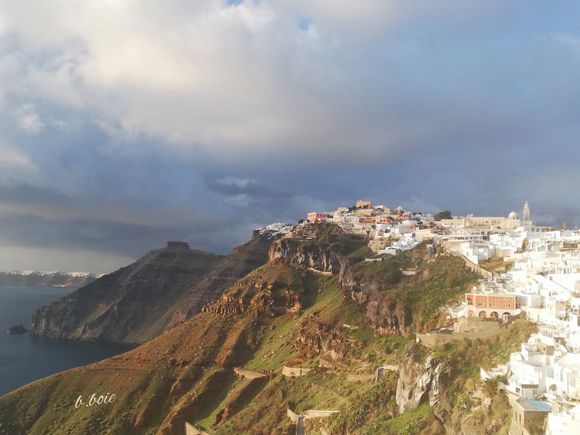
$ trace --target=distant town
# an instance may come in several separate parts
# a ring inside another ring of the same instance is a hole
[[[538,324],[538,331],[522,344],[519,352],[511,354],[509,363],[490,370],[481,369],[481,379],[502,379],[500,386],[508,395],[514,414],[510,433],[527,433],[524,428],[534,421],[547,425],[546,434],[577,433],[580,426],[580,230],[556,229],[534,225],[531,207],[526,201],[520,212],[513,211],[504,216],[453,216],[447,211],[434,214],[405,211],[401,207],[391,208],[360,199],[353,207],[339,207],[333,212],[310,211],[301,225],[326,222],[338,225],[343,231],[366,236],[373,253],[366,261],[378,261],[382,258],[412,249],[424,241],[433,253],[442,250],[461,257],[470,268],[482,276],[481,282],[466,295],[461,305],[448,308],[450,319],[455,321],[455,327],[438,330],[416,337],[425,345],[450,341],[468,332],[474,334],[486,334],[496,325],[522,315]],[[464,326],[471,318],[488,319],[478,330]]]

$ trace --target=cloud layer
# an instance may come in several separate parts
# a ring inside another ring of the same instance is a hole
[[[246,238],[253,227],[275,220],[294,220],[310,209],[332,208],[362,196],[411,207],[450,208],[460,213],[506,213],[527,199],[552,223],[564,219],[576,225],[579,195],[570,189],[577,177],[580,92],[576,84],[580,71],[579,5],[569,0],[530,4],[522,0],[492,1],[363,0],[358,2],[321,0],[168,1],[106,0],[0,0],[0,244],[6,249],[54,249],[62,254],[62,269],[73,250],[93,253],[87,267],[110,268],[110,255],[125,259],[157,246],[167,238],[183,238],[202,248],[223,251]]]

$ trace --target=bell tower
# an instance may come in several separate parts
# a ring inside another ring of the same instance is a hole
[[[531,220],[531,213],[528,201],[526,201],[524,205],[523,212],[523,221],[526,222],[530,222]]]

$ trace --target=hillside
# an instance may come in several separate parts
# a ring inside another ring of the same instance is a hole
[[[413,343],[414,333],[445,321],[441,306],[456,299],[475,278],[456,258],[445,255],[429,256],[421,247],[379,263],[362,262],[359,255],[365,240],[349,237],[320,226],[317,234],[298,234],[275,241],[270,251],[270,261],[237,281],[198,314],[156,338],[121,356],[45,378],[0,398],[0,434],[43,433],[182,434],[187,420],[213,433],[289,434],[294,430],[288,410],[298,413],[308,410],[334,410],[340,412],[331,418],[307,420],[309,431],[323,428],[330,434],[360,433],[463,433],[495,433],[510,419],[507,414],[479,408],[470,396],[463,394],[478,376],[478,365],[491,366],[507,356],[532,329],[526,321],[513,322],[492,342],[471,340],[430,350]],[[86,398],[92,394],[114,393],[118,398],[115,403],[75,409],[74,403],[79,394]],[[373,384],[375,368],[385,365],[385,375],[379,383]],[[397,274],[395,264],[407,272],[412,264],[416,274]],[[502,410],[501,398],[494,398],[495,410]],[[417,379],[431,379],[427,384],[417,384]],[[303,376],[290,378],[283,373]]]
[[[235,249],[228,255],[217,255],[190,249],[186,244],[172,243],[166,247],[149,253],[134,263],[102,277],[66,296],[36,311],[32,317],[31,333],[48,337],[130,343],[141,343],[157,336],[174,325],[195,315],[204,305],[217,297],[236,280],[267,261],[267,254],[272,240],[268,234],[263,235],[257,234],[250,241]]]

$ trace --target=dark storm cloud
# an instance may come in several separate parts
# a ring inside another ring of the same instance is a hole
[[[43,204],[53,206],[60,206],[69,205],[74,202],[73,199],[66,195],[53,189],[33,186],[24,182],[23,184],[7,185],[0,185],[0,204],[4,203],[25,204],[34,204],[38,205]]]
[[[403,2],[370,0],[358,2],[295,1],[193,2],[174,0],[110,9],[105,3],[62,1],[57,9],[44,2],[35,14],[28,14],[32,3],[0,1],[0,235],[0,244],[138,255],[171,239],[183,239],[200,248],[223,252],[248,238],[254,227],[276,221],[294,222],[310,210],[330,210],[364,197],[386,205],[428,210],[449,209],[456,213],[507,214],[528,200],[541,223],[558,225],[562,221],[579,225],[579,177],[580,43],[580,4],[571,1],[525,2],[521,0],[464,2],[456,0]],[[172,28],[171,34],[150,32],[152,28]]]
[[[212,191],[226,195],[237,195],[244,194],[256,197],[268,197],[272,195],[272,191],[270,187],[253,179],[234,177],[225,177],[217,178],[213,176],[205,176],[207,187]]]
[[[84,219],[51,219],[25,214],[8,214],[0,218],[0,245],[27,247],[50,248],[58,250],[86,250],[104,253],[112,253],[135,257],[141,256],[147,251],[164,246],[166,241],[175,239],[182,240],[193,231],[194,237],[188,240],[197,246],[208,245],[209,240],[204,236],[210,228],[194,223],[184,226],[149,226],[115,221]]]

